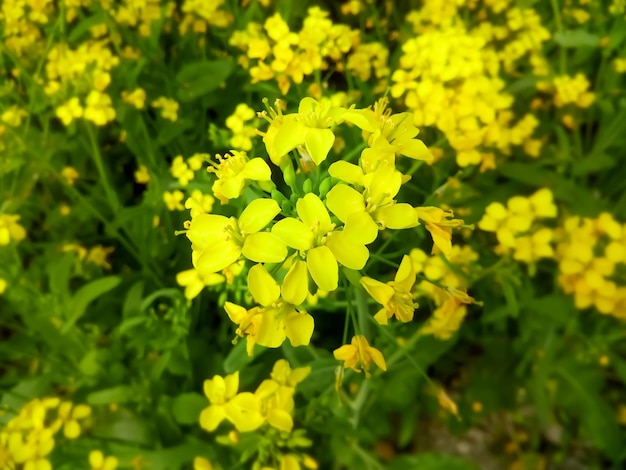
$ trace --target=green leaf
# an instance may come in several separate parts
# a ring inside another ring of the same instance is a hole
[[[204,408],[208,406],[208,400],[203,396],[194,392],[179,394],[172,402],[172,413],[174,417],[179,424],[188,425],[197,424],[199,419],[199,415]]]
[[[62,335],[67,333],[71,328],[84,314],[88,305],[93,301],[107,292],[115,288],[121,281],[120,276],[107,276],[98,279],[87,284],[78,289],[70,303],[69,310],[70,314],[68,320],[61,330]]]
[[[600,43],[600,37],[589,33],[581,28],[576,30],[571,30],[558,32],[554,35],[554,39],[560,46],[568,48],[589,47],[597,47]]]
[[[208,61],[204,60],[185,65],[179,72],[176,77],[179,86],[178,93],[178,99],[182,102],[190,102],[217,89],[233,71],[233,63],[229,60],[222,60]]]
[[[606,154],[601,154],[596,156],[591,155],[583,160],[577,162],[573,165],[572,172],[574,176],[581,176],[606,170],[615,166],[616,162],[614,158]]]
[[[116,404],[125,403],[131,401],[135,393],[130,386],[122,385],[90,393],[87,397],[86,402],[91,405]]]

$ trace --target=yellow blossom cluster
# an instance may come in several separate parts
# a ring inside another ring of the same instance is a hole
[[[590,84],[584,74],[578,73],[573,77],[566,75],[558,76],[553,79],[554,95],[554,102],[555,106],[560,108],[572,104],[581,108],[588,108],[594,101],[595,97],[594,93],[588,91]]]
[[[514,259],[532,265],[542,258],[551,258],[555,255],[552,244],[554,237],[553,229],[534,223],[547,218],[557,218],[557,208],[553,201],[552,191],[544,187],[528,197],[520,196],[514,196],[508,200],[506,206],[499,202],[494,202],[488,205],[482,218],[477,225],[482,230],[495,233],[499,244],[494,250],[499,254],[512,254]]]
[[[416,295],[429,297],[434,303],[436,308],[431,317],[421,329],[421,334],[431,334],[442,340],[450,339],[459,328],[467,312],[467,305],[475,302],[467,293],[467,282],[472,263],[478,260],[478,254],[468,246],[462,246],[454,245],[446,256],[438,255],[428,255],[422,250],[416,247],[410,251],[410,258],[415,272],[421,274],[423,278],[416,287]]]
[[[593,306],[601,313],[615,316],[626,320],[626,224],[618,223],[610,213],[602,213],[595,219],[576,216],[568,217],[558,231],[557,236],[556,258],[559,264],[558,282],[566,293],[573,295],[576,307],[580,309],[585,309]]]
[[[189,32],[200,33],[206,33],[210,26],[221,28],[226,27],[232,23],[233,19],[233,14],[222,9],[226,0],[185,0],[181,8],[182,18],[179,22],[179,30],[181,34],[185,34]]]
[[[233,134],[230,140],[231,148],[247,152],[252,149],[252,138],[258,135],[257,131],[259,122],[256,116],[256,112],[245,103],[239,103],[233,114],[227,117],[225,125]]]
[[[91,407],[81,404],[77,405],[69,401],[62,401],[57,396],[40,399],[34,399],[27,403],[5,424],[0,427],[0,468],[6,469],[19,468],[48,470],[52,469],[49,457],[55,446],[55,441],[60,433],[67,439],[76,439],[81,435],[82,429],[81,423],[91,414]]]
[[[292,84],[301,84],[305,76],[309,76],[320,70],[327,70],[332,63],[336,69],[342,71],[344,67],[343,58],[358,47],[361,41],[360,32],[342,24],[334,24],[327,13],[318,7],[313,7],[308,10],[300,31],[292,32],[284,19],[277,13],[267,19],[263,25],[256,23],[249,23],[245,31],[235,31],[230,40],[230,44],[242,50],[246,54],[239,57],[240,65],[249,70],[253,84],[261,81],[276,80],[282,94],[287,94]],[[386,75],[386,54],[379,45],[358,49],[358,57],[371,59],[373,63],[348,58],[351,70],[358,71],[359,76],[369,78],[372,65],[384,67],[374,72],[380,78]]]
[[[192,213],[186,234],[192,244],[193,271],[181,275],[180,282],[189,287],[188,296],[196,295],[204,285],[220,281],[218,276],[245,259],[255,264],[247,270],[248,290],[256,305],[250,309],[230,302],[225,303],[226,313],[237,326],[236,336],[246,338],[248,353],[252,356],[255,344],[277,348],[288,338],[293,346],[308,345],[314,329],[314,320],[305,307],[314,294],[336,291],[339,285],[340,266],[357,271],[363,269],[369,258],[368,246],[377,239],[380,231],[415,228],[421,219],[443,251],[449,251],[452,229],[461,225],[462,221],[451,219],[451,212],[434,207],[415,207],[395,200],[401,187],[409,178],[396,169],[396,159],[400,154],[416,160],[432,160],[431,154],[417,137],[418,131],[411,123],[406,113],[393,114],[383,99],[372,108],[361,109],[333,106],[330,101],[305,98],[301,102],[297,113],[283,114],[279,103],[262,115],[271,123],[262,138],[272,163],[280,167],[286,184],[298,197],[292,198],[293,204],[278,204],[269,164],[259,157],[250,159],[241,151],[218,159],[209,169],[217,178],[213,185],[213,195],[225,203],[240,197],[248,184],[254,183],[256,189],[272,194],[273,198],[258,197],[247,204],[240,214],[232,217],[204,212]],[[314,192],[301,193],[294,185],[294,150],[299,173],[304,174],[324,164],[335,145],[335,127],[348,123],[361,129],[366,146],[361,153],[358,164],[339,159],[328,166],[328,172],[336,180],[320,196]],[[382,307],[375,319],[384,324],[394,316],[404,322],[412,320],[414,307],[411,292],[415,279],[410,260],[405,257],[394,280],[386,283],[365,276],[360,280],[363,286]]]
[[[308,367],[292,369],[286,360],[280,359],[274,365],[269,379],[264,380],[254,392],[239,392],[239,372],[223,377],[218,375],[204,381],[204,392],[211,404],[202,411],[199,419],[201,427],[211,433],[225,420],[234,425],[238,432],[248,432],[253,431],[266,424],[285,432],[290,433],[293,428],[294,397],[297,385],[305,379],[312,369]]]
[[[79,260],[110,270],[112,267],[107,258],[110,254],[114,252],[114,247],[105,247],[102,245],[96,245],[88,249],[76,243],[66,243],[61,248],[61,252],[74,252]]]
[[[166,207],[170,211],[182,211],[186,208],[194,211],[207,212],[211,211],[214,199],[211,195],[205,195],[199,189],[194,189],[189,197],[185,200],[185,193],[180,189],[163,192],[163,201]],[[174,158],[170,166],[170,173],[177,181],[179,186],[184,189],[197,176],[196,173],[202,168],[204,163],[208,158],[208,154],[196,153],[185,160],[183,156],[179,155]],[[138,184],[148,184],[150,180],[150,175],[146,167],[141,165],[135,173],[135,179]]]
[[[406,20],[413,24],[414,36],[403,42],[399,66],[392,74],[391,96],[398,99],[412,112],[415,125],[434,127],[443,132],[456,154],[457,163],[461,166],[481,164],[482,171],[495,167],[495,159],[492,148],[509,155],[512,145],[520,145],[532,135],[539,122],[530,115],[523,116],[516,124],[512,122],[515,116],[512,111],[513,97],[504,91],[505,83],[500,77],[501,71],[514,69],[516,63],[522,56],[535,54],[549,35],[541,25],[540,18],[533,10],[507,9],[504,19],[482,22],[472,29],[464,24],[460,8],[465,2],[444,2],[433,0],[424,2],[422,9],[410,13]],[[486,18],[503,12],[492,4],[490,8],[484,8],[480,14]]]

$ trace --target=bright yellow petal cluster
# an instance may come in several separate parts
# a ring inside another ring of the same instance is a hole
[[[217,180],[213,183],[212,190],[213,194],[225,205],[229,200],[238,198],[250,181],[263,182],[270,182],[271,178],[271,171],[267,163],[261,158],[254,158],[249,160],[246,153],[234,150],[229,154],[221,155],[216,155],[217,162],[212,161],[208,171],[217,175]]]
[[[8,214],[0,214],[0,246],[7,245],[12,241],[18,242],[22,240],[26,237],[26,232],[23,226],[19,224],[20,215]]]
[[[357,335],[353,337],[350,345],[344,345],[334,351],[333,354],[336,359],[344,362],[344,367],[353,369],[357,372],[361,372],[361,367],[365,372],[366,376],[369,376],[369,372],[372,362],[382,370],[386,372],[387,368],[383,354],[377,349],[371,346],[365,337],[361,335]]]

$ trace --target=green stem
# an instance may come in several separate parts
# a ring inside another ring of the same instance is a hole
[[[94,161],[96,166],[107,197],[107,199],[114,215],[119,209],[119,201],[114,191],[111,186],[103,163],[102,156],[93,131],[91,124],[86,123],[87,132],[91,146]]]

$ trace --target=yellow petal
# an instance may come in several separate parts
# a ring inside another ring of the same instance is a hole
[[[261,198],[251,201],[244,210],[239,218],[238,224],[242,234],[251,234],[259,231],[269,224],[274,218],[281,211],[280,207],[274,199]]]
[[[314,238],[314,236],[310,229],[301,221],[293,218],[286,218],[277,222],[272,228],[271,233],[290,247],[301,251],[305,251],[312,247]]]
[[[269,410],[267,418],[268,423],[275,428],[288,433],[292,431],[293,425],[293,420],[291,416],[284,410],[277,408],[273,408]]]
[[[404,292],[409,292],[414,284],[416,275],[413,266],[410,256],[404,255],[400,265],[394,279],[395,284],[398,289]]]
[[[344,266],[350,269],[359,270],[364,267],[369,257],[369,250],[362,244],[356,244],[346,237],[343,232],[333,232],[327,236],[326,245],[330,250],[337,261]]]
[[[200,417],[200,426],[204,429],[210,432],[214,431],[216,429],[226,416],[225,410],[222,405],[212,405],[202,410]]]
[[[89,462],[91,466],[91,467],[98,468],[102,467],[104,460],[104,456],[102,452],[98,450],[94,450],[89,453]]]
[[[296,306],[302,304],[309,294],[308,285],[308,274],[306,264],[303,260],[296,260],[290,268],[283,281],[281,289],[283,299],[287,302]]]
[[[238,325],[246,318],[247,314],[247,310],[243,307],[233,303],[227,301],[224,306],[226,312],[232,322]]]
[[[358,212],[350,215],[347,218],[343,232],[345,238],[351,243],[365,245],[372,243],[378,237],[378,226],[369,213],[365,212]]]
[[[263,309],[260,321],[257,325],[255,338],[257,343],[263,346],[271,348],[276,348],[282,345],[286,337],[284,323],[278,316],[278,311],[274,308]]]
[[[381,224],[384,228],[395,229],[404,229],[417,226],[419,223],[417,215],[413,207],[409,204],[403,203],[393,204],[384,206],[377,210],[374,215],[377,222]]]
[[[227,419],[233,423],[238,431],[243,432],[250,432],[260,427],[263,423],[264,419],[260,412],[261,408],[261,402],[259,398],[248,392],[244,392],[237,395],[224,406]]]
[[[186,234],[187,237],[197,250],[202,250],[211,245],[215,240],[222,239],[223,241],[226,227],[232,223],[228,218],[220,215],[201,213],[192,219],[189,229]]]
[[[384,357],[382,353],[377,349],[372,347],[368,347],[367,350],[373,361],[380,369],[386,371],[387,369]]]
[[[196,255],[192,257],[194,267],[204,275],[218,272],[236,262],[239,258],[241,254],[241,248],[232,241],[219,241],[208,247]]]
[[[248,275],[248,288],[255,301],[263,306],[268,306],[278,300],[281,292],[280,287],[262,264],[258,264],[250,268]]]
[[[271,170],[266,162],[261,158],[256,157],[252,159],[246,163],[243,172],[242,172],[245,178],[257,181],[269,181],[271,178]]]
[[[307,151],[317,166],[326,159],[330,150],[332,149],[335,139],[334,133],[329,129],[308,128],[305,134],[304,143]]]
[[[193,470],[213,470],[213,467],[209,460],[203,457],[198,456],[194,458],[193,465]]]
[[[327,233],[333,229],[329,214],[324,204],[316,194],[308,193],[302,198],[298,199],[296,205],[297,213],[307,228],[315,228],[316,233]]]
[[[327,246],[320,246],[307,251],[307,266],[312,278],[320,289],[327,291],[334,291],[338,285],[338,267],[336,258]]]
[[[390,286],[372,278],[368,277],[363,277],[359,280],[361,284],[370,295],[373,298],[380,304],[384,306],[390,301],[394,293],[394,289]]]
[[[359,166],[345,161],[337,161],[330,165],[329,170],[329,174],[334,177],[353,185],[360,186],[364,186],[363,177],[364,179],[363,170]]]
[[[66,422],[63,430],[64,432],[65,437],[69,439],[75,439],[79,437],[80,435],[81,430],[80,426],[77,421],[73,420]]]
[[[246,237],[241,251],[244,256],[252,261],[262,263],[280,263],[287,257],[287,248],[281,240],[270,232],[258,232],[250,234]]]
[[[338,217],[341,221],[345,223],[349,215],[356,213],[365,212],[365,205],[363,195],[350,186],[343,184],[337,184],[328,192],[326,202],[329,209],[332,213]]]
[[[92,408],[87,405],[81,404],[74,406],[72,413],[72,417],[75,419],[81,419],[86,417],[90,415],[92,410],[90,409]]]
[[[305,312],[299,312],[293,311],[292,313],[288,314],[285,320],[285,327],[286,335],[289,339],[292,345],[295,347],[303,345],[308,345],[314,330],[314,320],[312,316]]]
[[[272,161],[279,159],[303,143],[308,129],[302,123],[293,120],[293,117],[285,116],[282,126],[279,127],[274,136],[273,141],[273,156]]]

